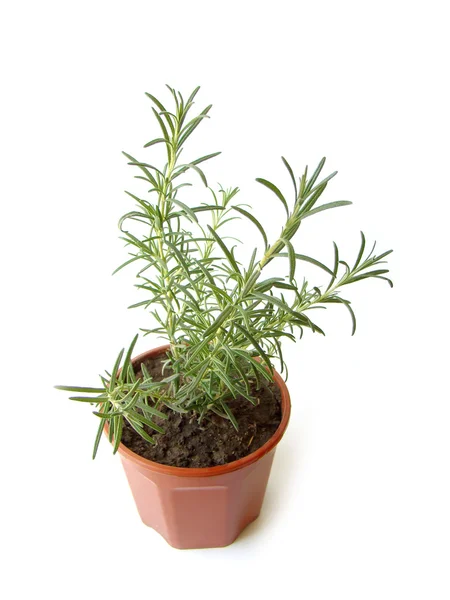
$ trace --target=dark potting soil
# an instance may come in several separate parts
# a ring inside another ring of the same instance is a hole
[[[155,446],[146,441],[124,420],[122,443],[135,453],[152,461],[171,466],[196,468],[223,465],[244,457],[261,447],[273,436],[281,421],[280,389],[272,382],[260,381],[259,388],[254,384],[251,391],[257,403],[253,405],[243,397],[228,400],[228,404],[238,423],[240,430],[236,431],[230,421],[211,412],[206,415],[200,424],[193,413],[180,414],[164,407],[160,409],[168,415],[167,421],[154,416],[155,422],[164,428],[165,434],[158,433],[145,426],[145,430],[156,440]],[[145,365],[155,381],[161,379],[162,362],[165,357],[145,360]],[[137,375],[142,375],[138,370]]]

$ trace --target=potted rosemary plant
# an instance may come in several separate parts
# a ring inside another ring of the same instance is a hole
[[[321,179],[325,158],[310,176],[307,169],[297,178],[287,160],[282,159],[293,188],[294,201],[290,203],[279,188],[265,179],[256,180],[271,192],[286,218],[278,239],[268,240],[263,224],[250,212],[236,202],[238,188],[211,190],[210,202],[192,206],[182,200],[184,187],[192,185],[182,177],[193,170],[206,187],[207,183],[201,164],[220,154],[214,153],[183,163],[180,152],[211,109],[211,105],[195,116],[190,115],[199,87],[187,99],[169,87],[171,101],[170,111],[151,93],[152,109],[162,134],[145,144],[146,148],[161,144],[167,156],[164,166],[158,167],[123,153],[149,189],[145,198],[127,192],[137,206],[118,221],[122,236],[130,251],[128,259],[117,270],[134,265],[137,269],[137,286],[145,296],[133,307],[143,307],[150,319],[143,332],[156,334],[167,340],[165,345],[134,357],[135,337],[127,350],[121,350],[111,371],[100,377],[99,387],[56,386],[76,394],[71,399],[92,404],[99,422],[93,457],[105,432],[115,452],[119,452],[143,522],[160,532],[174,547],[185,548],[224,546],[232,542],[260,511],[275,449],[286,428],[290,410],[289,393],[281,376],[274,369],[274,361],[284,373],[282,339],[299,339],[306,328],[321,335],[324,332],[311,318],[312,307],[341,304],[350,312],[353,334],[357,323],[350,302],[340,294],[345,286],[369,278],[387,280],[384,259],[391,251],[375,254],[374,247],[367,253],[364,234],[353,266],[341,259],[336,244],[334,262],[330,268],[314,258],[298,253],[293,239],[303,220],[323,211],[349,205],[348,201],[318,203],[334,173]],[[237,216],[259,231],[263,250],[254,249],[248,262],[242,264],[221,227]],[[301,265],[306,261],[325,273],[328,283],[323,286],[311,285],[301,277]],[[278,276],[265,276],[266,266],[278,260]]]

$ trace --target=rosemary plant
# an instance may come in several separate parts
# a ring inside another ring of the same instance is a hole
[[[392,284],[382,263],[391,250],[375,255],[375,243],[368,253],[362,232],[360,249],[352,266],[340,258],[338,247],[334,243],[334,264],[329,267],[314,258],[298,252],[293,240],[303,220],[323,211],[349,205],[349,200],[317,204],[336,171],[321,179],[325,157],[310,176],[307,169],[297,178],[287,160],[282,158],[293,187],[292,203],[274,183],[260,177],[256,181],[270,190],[285,214],[285,221],[278,239],[269,240],[263,225],[255,216],[236,202],[238,188],[214,190],[210,187],[210,202],[191,207],[181,200],[183,188],[192,185],[182,177],[191,170],[197,174],[204,186],[209,186],[200,165],[221,153],[215,152],[187,162],[180,160],[182,151],[190,137],[210,112],[211,104],[195,116],[191,115],[198,88],[185,100],[181,94],[169,87],[171,102],[170,111],[153,95],[147,94],[153,105],[152,110],[161,135],[145,144],[146,149],[161,143],[165,150],[166,162],[161,168],[141,161],[126,153],[127,163],[140,171],[137,177],[150,186],[145,199],[126,192],[137,203],[134,209],[119,220],[121,236],[130,250],[128,259],[116,271],[131,265],[137,265],[137,287],[145,293],[145,298],[131,307],[143,307],[152,318],[150,326],[142,330],[145,334],[154,333],[166,339],[170,345],[165,365],[170,367],[161,382],[154,381],[143,364],[138,378],[130,362],[138,335],[126,350],[121,350],[110,373],[100,377],[100,387],[56,386],[60,389],[77,393],[71,399],[96,405],[94,413],[100,420],[94,447],[94,458],[106,422],[110,423],[109,434],[115,453],[119,447],[124,419],[149,443],[156,442],[148,431],[165,432],[159,423],[167,416],[162,407],[183,413],[192,411],[201,422],[208,410],[230,420],[237,429],[237,422],[227,403],[230,398],[242,396],[253,404],[250,381],[272,380],[274,359],[278,361],[282,373],[286,368],[282,352],[282,339],[301,339],[305,328],[323,335],[322,329],[311,319],[310,309],[339,303],[349,311],[352,322],[352,335],[356,327],[356,319],[349,300],[340,295],[345,286],[368,278],[383,279]],[[260,254],[254,249],[248,264],[243,265],[222,234],[222,227],[233,218],[247,219],[260,233],[264,249]],[[311,285],[300,275],[302,262],[310,263],[327,274],[328,285]],[[271,261],[284,261],[289,275],[264,278],[263,271]],[[206,225],[198,218],[204,212],[210,222]]]

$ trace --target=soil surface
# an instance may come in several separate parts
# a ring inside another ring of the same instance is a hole
[[[211,412],[206,415],[199,425],[194,413],[180,414],[164,407],[160,409],[168,415],[168,420],[154,418],[155,422],[165,429],[165,434],[156,433],[145,426],[145,430],[156,440],[156,446],[147,442],[124,420],[122,443],[135,453],[152,461],[171,466],[196,468],[223,465],[247,456],[265,444],[275,432],[281,421],[280,391],[274,383],[261,380],[259,390],[256,385],[252,386],[252,394],[258,405],[253,405],[244,398],[229,399],[228,404],[235,416],[240,430],[236,431],[230,421]],[[163,356],[145,361],[145,365],[154,380],[160,380]]]

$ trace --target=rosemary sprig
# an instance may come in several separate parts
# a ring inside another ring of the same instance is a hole
[[[255,180],[268,190],[287,215],[278,239],[271,242],[263,225],[251,211],[236,202],[238,188],[210,190],[211,202],[190,206],[182,197],[183,188],[192,184],[183,177],[194,171],[204,186],[209,187],[202,164],[221,154],[217,151],[182,163],[180,157],[190,137],[201,123],[209,117],[211,104],[193,117],[192,111],[199,87],[187,99],[168,86],[171,100],[170,111],[153,94],[148,94],[160,134],[145,144],[146,149],[163,143],[167,157],[165,164],[158,167],[125,153],[128,163],[140,172],[136,177],[146,183],[148,196],[142,197],[126,192],[136,203],[135,209],[125,214],[119,221],[121,236],[129,250],[129,257],[116,271],[131,265],[138,267],[136,287],[146,296],[131,307],[143,307],[153,323],[141,330],[146,334],[153,333],[166,339],[170,345],[167,376],[160,382],[153,381],[143,365],[141,369],[142,377],[137,379],[130,360],[138,336],[133,339],[126,353],[122,349],[110,374],[101,377],[102,385],[98,388],[63,386],[57,387],[77,393],[71,399],[96,405],[94,413],[100,420],[94,451],[95,456],[104,425],[108,421],[110,438],[117,452],[125,419],[148,443],[154,443],[152,432],[162,432],[163,406],[182,412],[192,411],[201,419],[209,410],[228,418],[237,428],[237,423],[227,403],[228,399],[242,395],[252,402],[251,382],[262,378],[271,379],[274,361],[279,361],[282,373],[286,368],[282,352],[283,337],[295,340],[302,337],[305,328],[323,334],[322,328],[310,319],[308,312],[312,307],[343,304],[350,312],[353,334],[356,328],[356,319],[350,301],[341,296],[342,287],[370,278],[386,280],[392,287],[392,281],[386,277],[388,269],[380,266],[392,250],[375,255],[375,247],[365,256],[366,237],[361,232],[361,245],[353,266],[340,258],[338,247],[334,243],[334,264],[330,267],[307,255],[298,252],[294,239],[303,220],[324,211],[349,205],[347,199],[318,204],[335,172],[320,178],[326,161],[324,157],[309,178],[307,167],[299,178],[286,159],[282,159],[294,188],[294,200],[291,204],[278,186],[262,177]],[[255,247],[249,264],[245,268],[221,228],[233,218],[246,219],[261,235],[263,250],[260,255]],[[327,287],[297,282],[303,262],[314,265],[330,277]],[[272,260],[284,261],[287,267],[287,276],[263,279],[263,271]]]

